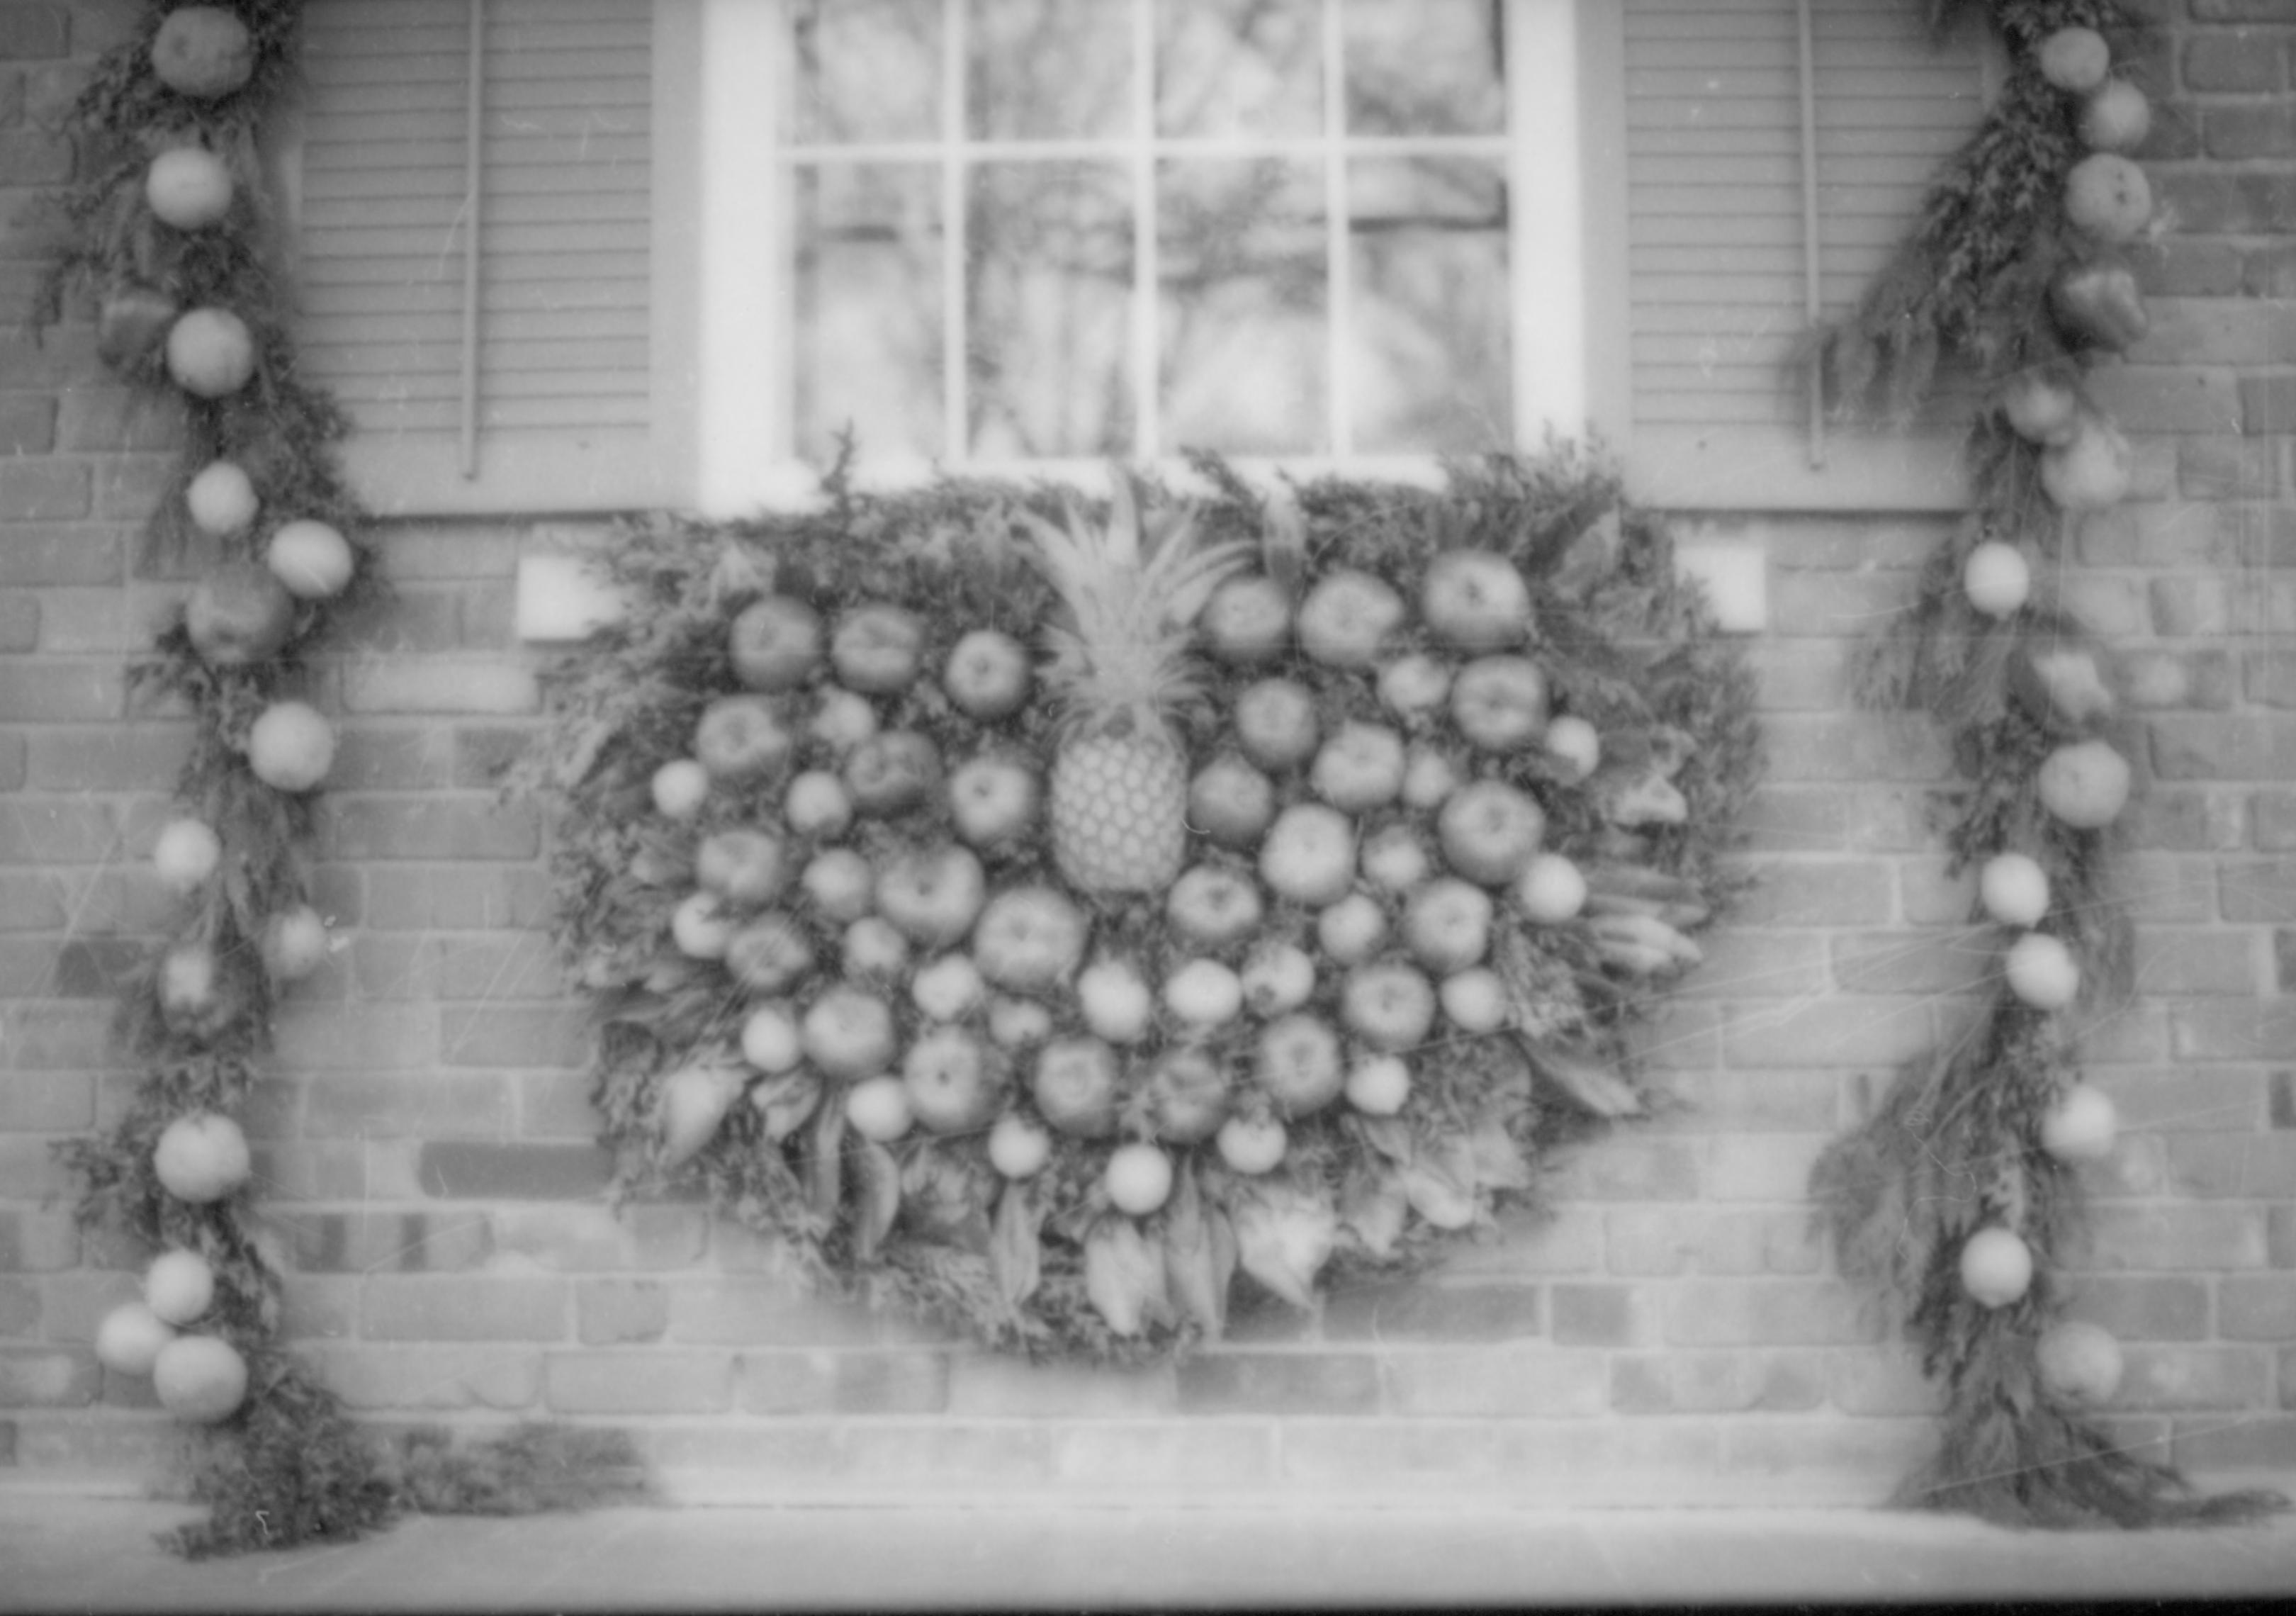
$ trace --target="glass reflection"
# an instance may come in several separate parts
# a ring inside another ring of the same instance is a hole
[[[792,133],[801,144],[933,139],[939,135],[943,0],[791,0],[796,77]]]
[[[1253,454],[1313,452],[1324,447],[1327,291],[1322,180],[1314,164],[1269,160],[1166,162],[1159,173],[1159,259],[1160,296],[1160,390],[1164,438],[1169,446]]]
[[[1130,122],[1130,7],[1094,0],[969,0],[968,131],[976,139],[1029,140],[1118,135],[1127,132]]]
[[[1507,201],[1503,174],[1496,161],[1467,158],[1361,159],[1349,164],[1352,290],[1348,319],[1354,446],[1360,453],[1473,452],[1505,447],[1512,440],[1508,285],[1506,262]]]
[[[839,165],[800,168],[793,178],[799,249],[795,283],[796,422],[800,453],[824,465],[835,458],[838,434],[849,428],[868,454],[934,455],[942,453],[942,240],[938,168],[929,165]]]
[[[967,219],[966,308],[969,442],[972,452],[984,456],[1085,455],[1128,452],[1135,428],[1127,338],[1133,249],[1128,173],[1115,163],[1035,162],[980,165],[970,176]]]
[[[1157,125],[1160,134],[1176,137],[1312,136],[1322,127],[1320,0],[1162,0],[1157,9]]]
[[[1347,130],[1354,135],[1498,134],[1505,128],[1503,0],[1342,0]]]

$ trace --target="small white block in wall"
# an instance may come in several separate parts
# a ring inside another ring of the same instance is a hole
[[[1679,571],[1702,583],[1720,629],[1731,633],[1757,633],[1767,628],[1767,551],[1758,540],[1733,540],[1678,543],[1675,553]]]
[[[621,621],[627,610],[623,598],[575,554],[534,553],[520,556],[516,577],[515,625],[519,639],[525,644],[574,644],[586,640],[600,629]]]

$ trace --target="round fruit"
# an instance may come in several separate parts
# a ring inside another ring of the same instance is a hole
[[[1488,550],[1459,549],[1444,552],[1429,566],[1422,589],[1421,611],[1438,641],[1472,652],[1503,650],[1522,642],[1530,625],[1531,602],[1529,587],[1516,567],[1503,555]]]
[[[1212,655],[1231,664],[1246,665],[1271,660],[1285,648],[1292,632],[1292,607],[1286,594],[1275,581],[1262,573],[1226,579],[1215,590],[1198,618],[1198,627]]]
[[[1104,1138],[1116,1131],[1120,1069],[1115,1051],[1102,1040],[1091,1038],[1069,1038],[1047,1044],[1038,1054],[1030,1087],[1039,1112],[1054,1128],[1075,1137]]]
[[[163,1131],[155,1147],[153,1169],[163,1187],[176,1199],[193,1204],[207,1204],[224,1199],[245,1183],[252,1169],[246,1138],[235,1121],[218,1113],[201,1112],[177,1118]]]
[[[1283,1159],[1288,1145],[1288,1135],[1282,1122],[1271,1117],[1247,1118],[1233,1116],[1220,1126],[1215,1144],[1223,1162],[1230,1170],[1244,1176],[1257,1176],[1272,1170]]]
[[[212,1030],[211,1023],[218,1021],[222,1001],[215,952],[204,943],[187,941],[170,947],[162,956],[157,987],[160,1007],[171,1024],[195,1034]]]
[[[1264,882],[1281,898],[1312,907],[1324,907],[1345,896],[1352,885],[1356,862],[1356,844],[1352,821],[1333,808],[1316,803],[1297,803],[1283,810],[1270,828],[1261,846],[1258,870]]]
[[[201,230],[222,221],[229,211],[234,186],[228,166],[216,154],[198,146],[171,148],[157,156],[147,171],[144,194],[152,212],[166,224],[184,231]]]
[[[1540,849],[1546,827],[1546,815],[1532,798],[1499,780],[1477,780],[1459,789],[1444,804],[1438,816],[1438,837],[1445,858],[1459,874],[1487,886],[1499,886],[1517,879]]]
[[[1152,1144],[1135,1141],[1119,1147],[1111,1156],[1103,1178],[1111,1202],[1119,1210],[1135,1217],[1144,1217],[1163,1207],[1173,1188],[1174,1174],[1169,1157]]]
[[[2004,925],[2028,927],[2037,925],[2047,913],[2050,891],[2046,876],[2038,863],[2025,854],[2011,852],[1995,856],[1980,870],[1979,899],[1987,915]]]
[[[993,721],[1016,713],[1027,703],[1033,681],[1028,652],[1020,641],[1000,631],[981,628],[967,634],[953,648],[945,665],[941,684],[956,708],[980,721]]]
[[[2079,160],[2067,176],[2064,205],[2068,219],[2075,227],[2101,241],[2116,245],[2134,241],[2143,231],[2152,212],[2150,187],[2141,167],[2116,152],[2097,152]]]
[[[744,1021],[740,1041],[742,1056],[750,1065],[767,1074],[778,1074],[796,1069],[803,1054],[799,1026],[785,1007],[770,1004],[753,1010]]]
[[[194,589],[185,607],[184,626],[194,650],[211,667],[239,667],[266,660],[276,654],[292,636],[296,603],[273,574],[249,562],[230,562],[215,569]]]
[[[1119,1045],[1136,1043],[1147,1034],[1153,1016],[1154,996],[1145,979],[1127,960],[1103,959],[1086,968],[1077,979],[1076,993],[1086,1025],[1096,1036]]]
[[[1414,652],[1387,661],[1377,677],[1377,693],[1381,702],[1396,714],[1408,718],[1431,713],[1441,707],[1448,696],[1452,675],[1447,665],[1426,654]]]
[[[1234,1019],[1241,1012],[1243,996],[1240,977],[1227,966],[1212,959],[1197,958],[1187,961],[1171,972],[1163,984],[1162,997],[1167,1009],[1177,1019],[1194,1028],[1214,1028]]]
[[[1200,1049],[1185,1048],[1167,1052],[1150,1065],[1145,1084],[1151,1121],[1156,1138],[1174,1144],[1193,1144],[1211,1136],[1228,1114],[1230,1095],[1225,1066]]]
[[[2097,739],[2061,746],[2045,760],[2037,775],[2037,792],[2045,808],[2063,824],[2078,829],[2098,829],[2115,821],[2128,799],[2131,777],[2128,764],[2112,747]]]
[[[227,1342],[213,1335],[185,1335],[166,1344],[156,1356],[152,1371],[153,1388],[160,1402],[174,1416],[187,1423],[213,1424],[228,1418],[242,1406],[248,1386],[248,1369],[242,1356]]]
[[[206,1258],[193,1251],[176,1249],[160,1254],[148,1267],[144,1281],[144,1301],[155,1317],[167,1324],[178,1326],[190,1325],[207,1312],[215,1300],[215,1272]]]
[[[728,634],[728,657],[737,680],[745,689],[767,693],[789,690],[802,683],[818,663],[823,652],[823,624],[810,605],[791,597],[774,594],[750,603],[735,617]]]
[[[1963,574],[1964,591],[1973,608],[1985,616],[2006,619],[2023,606],[2030,595],[2030,569],[2021,551],[2015,545],[1990,539],[1973,546],[1965,561]]]
[[[282,792],[293,793],[313,790],[327,776],[335,755],[335,736],[325,718],[308,704],[295,701],[275,702],[258,716],[250,729],[247,753],[251,770],[260,780]]]
[[[699,762],[690,759],[679,759],[660,766],[651,779],[651,793],[656,810],[672,820],[684,821],[694,817],[708,796],[709,783],[709,772]]]
[[[696,891],[685,898],[672,912],[671,938],[678,951],[690,958],[701,960],[724,959],[728,950],[734,931],[734,920],[726,913],[722,900],[712,893]]]
[[[277,981],[297,981],[308,977],[326,959],[332,945],[324,918],[308,904],[299,904],[267,919],[261,949],[266,972]]]
[[[2109,1402],[2118,1390],[2124,1368],[2123,1355],[2115,1337],[2103,1327],[2085,1321],[2064,1320],[2044,1329],[2035,1344],[2035,1366],[2043,1391],[2054,1403],[2075,1409],[2094,1409]]]
[[[202,821],[188,817],[173,820],[162,827],[155,841],[152,856],[155,870],[163,883],[176,893],[187,893],[201,885],[214,874],[221,861],[222,847],[217,833]]]
[[[2083,107],[2080,121],[2080,133],[2084,144],[2095,151],[2127,152],[2140,145],[2150,133],[2150,107],[2144,93],[2127,80],[2113,80],[2100,86]]]
[[[928,1031],[910,1046],[904,1058],[902,1078],[915,1120],[931,1133],[944,1135],[976,1133],[1002,1110],[1006,1092],[1003,1070],[972,1032],[958,1027],[942,1027]]]
[[[2005,974],[2013,993],[2024,1004],[2042,1011],[2057,1011],[2072,1003],[2079,991],[2080,973],[2072,956],[2062,940],[2046,932],[2027,931],[2012,945],[2005,956]]]
[[[757,695],[723,696],[705,707],[693,735],[693,753],[713,779],[739,782],[759,778],[784,766],[795,743],[769,700]]]
[[[2101,1161],[2111,1156],[2117,1136],[2117,1109],[2108,1095],[2089,1083],[2077,1081],[2070,1086],[2041,1120],[2039,1136],[2043,1149],[2055,1160],[2070,1163]]]
[[[847,1095],[845,1109],[847,1122],[864,1138],[881,1144],[890,1144],[907,1134],[914,1120],[909,1093],[901,1079],[881,1075],[856,1084]]]
[[[1490,1033],[1505,1024],[1511,1011],[1505,984],[1496,972],[1480,965],[1446,978],[1438,988],[1438,998],[1447,1019],[1462,1031],[1471,1035]]]
[[[1415,1047],[1425,1040],[1433,1024],[1438,1002],[1436,988],[1414,967],[1399,962],[1389,961],[1356,969],[1347,979],[1342,995],[1341,1015],[1349,1029],[1375,1049],[1396,1052]]]
[[[1348,1074],[1344,1092],[1350,1105],[1363,1114],[1385,1117],[1399,1113],[1412,1091],[1410,1069],[1399,1055],[1389,1054],[1361,1061]]]
[[[1572,714],[1557,717],[1549,723],[1542,742],[1544,751],[1562,773],[1564,784],[1578,784],[1592,775],[1601,761],[1600,734],[1588,720]]]
[[[926,635],[923,620],[914,612],[889,604],[870,604],[849,612],[839,621],[831,642],[830,657],[838,679],[848,689],[867,694],[892,694],[906,688],[920,671]]]
[[[1588,884],[1578,866],[1563,855],[1543,852],[1533,856],[1518,877],[1513,889],[1516,905],[1535,924],[1561,924],[1581,914],[1588,896]]]
[[[1312,588],[1299,608],[1295,629],[1300,646],[1313,660],[1338,668],[1368,669],[1379,665],[1389,636],[1402,627],[1408,611],[1402,598],[1384,582],[1366,573],[1350,569],[1329,573]]]
[[[1386,912],[1379,901],[1368,894],[1357,892],[1348,895],[1318,913],[1316,933],[1317,944],[1326,957],[1349,965],[1368,958],[1386,943],[1389,927]]]
[[[1546,678],[1536,663],[1521,656],[1498,655],[1480,658],[1462,669],[1451,685],[1449,709],[1454,723],[1471,743],[1482,751],[1505,753],[1521,750],[1544,735],[1550,718]]]
[[[857,808],[866,814],[889,816],[922,805],[942,789],[941,759],[930,740],[915,731],[903,730],[874,734],[857,745],[846,759],[841,776]]]
[[[310,519],[300,519],[284,523],[272,537],[266,552],[266,564],[292,595],[307,601],[337,596],[348,585],[356,566],[355,551],[341,532],[327,523]]]
[[[1250,761],[1262,768],[1278,772],[1298,766],[1314,754],[1319,740],[1319,728],[1313,692],[1296,680],[1278,677],[1264,679],[1246,688],[1235,700],[1233,715],[1240,746]]]
[[[2070,441],[2045,451],[2041,458],[2039,476],[2044,493],[2062,510],[2075,513],[2106,510],[2126,498],[2133,483],[2132,452],[2125,437],[2110,423],[2094,417],[2083,420]]]
[[[149,46],[152,70],[165,86],[189,98],[215,100],[247,84],[254,70],[254,43],[248,29],[233,11],[221,5],[180,5],[167,14]]]
[[[245,529],[255,518],[260,504],[248,472],[234,462],[220,460],[209,463],[193,477],[184,492],[185,507],[194,525],[206,534],[225,537]]]
[[[728,935],[722,956],[729,974],[743,987],[760,994],[775,995],[789,991],[814,972],[816,963],[813,942],[806,929],[791,916],[768,911]]]
[[[169,329],[164,361],[169,376],[182,390],[201,398],[217,399],[237,392],[253,378],[256,361],[253,336],[239,316],[222,308],[202,308],[183,314]]]
[[[778,893],[784,882],[785,863],[783,841],[757,829],[734,828],[711,833],[701,841],[695,856],[695,880],[701,890],[715,893],[736,907],[752,907],[767,902]]]
[[[176,1339],[176,1331],[161,1320],[142,1301],[131,1301],[114,1308],[102,1319],[94,1347],[100,1363],[117,1373],[140,1377],[151,1375],[159,1354],[167,1344]]]
[[[2075,26],[2059,29],[2042,39],[2036,60],[2044,78],[2057,88],[2080,94],[2094,90],[2103,84],[2110,67],[2110,51],[2103,36],[2090,28]]]
[[[1189,791],[1187,823],[1191,830],[1225,846],[1241,849],[1253,847],[1274,818],[1276,811],[1275,783],[1240,756],[1226,754],[1215,758],[1193,777]]]
[[[2033,1259],[2029,1247],[2015,1233],[1997,1226],[1980,1230],[1966,1242],[1960,1255],[1959,1272],[1965,1292],[1981,1306],[1993,1309],[2016,1302],[2028,1292],[2033,1275]]]
[[[2013,432],[2026,441],[2044,446],[2054,446],[2069,440],[2077,427],[2080,397],[2072,383],[2055,368],[2043,367],[2021,371],[2004,382],[1995,394],[1995,402]]]
[[[1032,1177],[1049,1162],[1052,1148],[1052,1136],[1046,1129],[1017,1112],[1006,1112],[990,1130],[987,1147],[992,1166],[1004,1177],[1017,1180]]]
[[[1257,1044],[1254,1079],[1268,1094],[1283,1117],[1296,1119],[1321,1110],[1341,1095],[1345,1076],[1339,1038],[1326,1023],[1314,1014],[1300,1013],[1282,1017],[1263,1029]]]

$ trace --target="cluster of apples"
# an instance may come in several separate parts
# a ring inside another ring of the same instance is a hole
[[[1286,1158],[1291,1127],[1339,1104],[1377,1118],[1400,1113],[1414,1094],[1414,1059],[1439,1037],[1488,1035],[1510,1024],[1518,1007],[1491,955],[1501,927],[1570,922],[1588,903],[1587,876],[1547,848],[1540,792],[1583,785],[1600,763],[1601,738],[1586,718],[1553,712],[1529,584],[1503,554],[1461,549],[1428,566],[1414,604],[1371,572],[1340,568],[1294,596],[1262,573],[1230,579],[1211,596],[1198,623],[1199,646],[1241,686],[1188,792],[1196,857],[1161,897],[1151,927],[1110,927],[1043,868],[1038,761],[1013,737],[1036,686],[1027,647],[996,628],[938,640],[923,615],[891,602],[863,602],[827,619],[808,603],[775,593],[742,608],[726,641],[736,693],[705,706],[686,755],[660,765],[650,782],[656,811],[694,828],[693,886],[670,910],[671,942],[690,959],[718,962],[748,1005],[736,1048],[705,1049],[662,1081],[657,1120],[661,1160],[672,1166],[701,1150],[744,1095],[778,1141],[832,1104],[864,1139],[986,1135],[988,1159],[1009,1180],[1042,1172],[1062,1136],[1108,1151],[1101,1180],[1111,1205],[1134,1217],[1156,1212],[1174,1189],[1174,1151],[1206,1144],[1231,1173],[1267,1175]],[[929,735],[901,718],[945,710],[969,721]]]

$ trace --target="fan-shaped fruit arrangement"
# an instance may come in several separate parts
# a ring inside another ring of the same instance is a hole
[[[570,797],[562,938],[583,984],[606,993],[602,1097],[634,1173],[697,1168],[736,1209],[795,1239],[834,1273],[865,1273],[1006,1345],[1136,1353],[1221,1332],[1234,1270],[1303,1308],[1332,1265],[1395,1263],[1529,1186],[1539,1140],[1566,1115],[1636,1110],[1620,1024],[1700,955],[1689,935],[1713,914],[1712,824],[1752,765],[1742,696],[1652,537],[1636,551],[1644,582],[1612,576],[1567,599],[1502,547],[1435,544],[1440,501],[1306,552],[1249,504],[1139,508],[1122,475],[1109,514],[980,510],[967,550],[875,517],[873,537],[801,529],[772,544],[687,532],[684,601],[587,677],[589,774]]]

